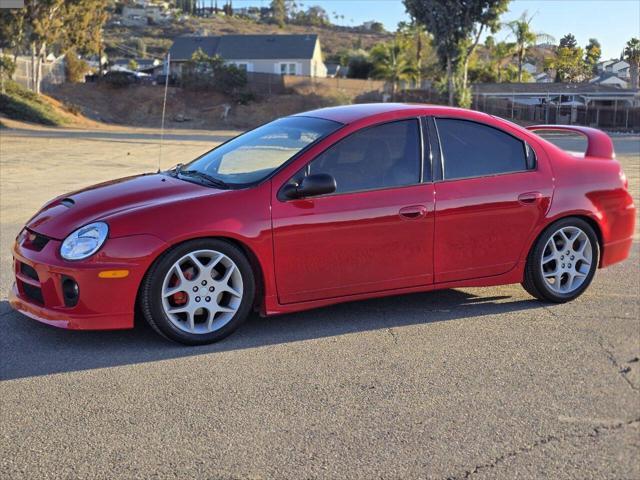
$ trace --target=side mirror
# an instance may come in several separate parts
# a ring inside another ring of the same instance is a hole
[[[287,199],[296,199],[334,193],[337,187],[334,177],[328,174],[313,174],[303,178],[299,184],[294,183],[290,183],[284,186],[282,193]]]

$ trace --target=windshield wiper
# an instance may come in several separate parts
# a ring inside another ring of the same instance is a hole
[[[176,175],[180,174],[181,175],[195,177],[204,181],[211,186],[223,189],[228,189],[229,185],[225,182],[217,178],[203,172],[196,170],[186,170],[176,169]]]
[[[172,167],[166,171],[170,176],[177,177],[184,165],[183,163],[179,163]]]

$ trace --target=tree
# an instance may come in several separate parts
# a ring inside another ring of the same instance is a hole
[[[383,79],[390,83],[392,87],[392,98],[395,98],[399,82],[405,80],[416,80],[419,76],[419,69],[414,57],[406,56],[406,50],[398,38],[390,42],[377,44],[371,50],[371,59],[374,67],[372,73],[374,78]]]
[[[60,38],[56,41],[64,52],[71,49],[82,55],[94,54],[99,52],[102,39],[102,31],[104,24],[108,18],[107,7],[107,0],[76,0],[64,2],[65,6],[61,13],[63,29],[60,33]]]
[[[273,18],[280,28],[284,27],[285,23],[286,23],[287,13],[286,7],[285,0],[271,0],[271,9],[273,16]]]
[[[0,93],[5,94],[5,80],[11,80],[15,71],[16,66],[14,61],[10,57],[6,55],[0,55]]]
[[[560,48],[564,48],[575,49],[577,48],[577,42],[574,35],[570,33],[561,38],[559,45]]]
[[[0,48],[7,48],[13,51],[13,61],[15,64],[20,48],[23,46],[25,38],[25,29],[24,27],[26,10],[22,8],[20,9],[0,9]]]
[[[532,46],[539,40],[548,40],[553,41],[553,38],[547,34],[534,32],[531,28],[531,22],[534,16],[528,16],[527,11],[524,11],[519,19],[508,22],[506,26],[515,38],[515,47],[518,69],[517,81],[522,83],[522,69],[527,51]]]
[[[330,24],[329,16],[326,11],[322,7],[318,6],[311,6],[305,11],[300,11],[295,14],[296,23],[303,25],[318,26],[325,26]]]
[[[499,16],[505,11],[510,0],[452,0],[445,2],[438,0],[404,0],[405,7],[410,15],[433,35],[433,42],[441,63],[446,67],[447,87],[450,105],[452,105],[457,94],[459,104],[466,105],[470,104],[470,97],[467,86],[469,60],[475,49],[483,32],[489,29],[493,34],[498,28]]]
[[[348,72],[347,74],[348,78],[368,79],[372,74],[374,67],[367,54],[364,51],[352,56],[348,60]]]
[[[624,51],[624,56],[626,60],[630,65],[631,85],[632,89],[637,89],[639,85],[640,56],[640,39],[636,38],[633,38],[627,42]]]
[[[194,14],[198,11],[197,10],[196,0],[177,0],[176,3],[176,8],[180,9],[183,12],[187,14]]]
[[[99,49],[102,37],[102,27],[107,17],[105,6],[108,0],[26,0],[23,8],[2,13],[2,38],[8,31],[13,31],[15,36],[11,41],[14,54],[17,50],[29,48],[31,55],[31,70],[34,72],[31,87],[34,92],[39,93],[40,87],[41,64],[45,57],[48,47],[55,44],[59,50],[66,52],[72,47],[77,49],[79,53],[94,52]]]
[[[585,49],[585,56],[584,60],[587,66],[591,73],[596,74],[597,72],[597,65],[600,59],[601,55],[601,46],[598,40],[594,38],[591,38]]]
[[[385,29],[383,23],[376,21],[372,21],[370,24],[369,30],[375,33],[379,33],[380,34],[385,33]]]
[[[556,56],[546,60],[545,64],[545,68],[552,68],[556,70],[556,82],[568,82],[570,83],[582,81],[586,73],[585,64],[583,58],[583,50],[579,47],[572,48],[568,47],[559,47],[556,52]]]
[[[65,58],[65,72],[67,81],[74,83],[78,83],[83,81],[86,73],[90,71],[88,64],[83,60],[79,59],[77,53],[72,49],[66,53]]]
[[[190,60],[184,66],[181,80],[182,84],[185,88],[196,89],[207,89],[212,88],[231,95],[236,94],[238,90],[245,86],[247,82],[246,72],[231,64],[227,65],[220,56],[209,56],[200,49],[193,53]]]
[[[418,70],[418,77],[415,79],[419,82],[422,76],[427,75],[429,68],[437,63],[437,58],[432,46],[430,37],[426,31],[423,25],[419,24],[413,19],[410,23],[406,22],[401,22],[398,24],[397,37],[401,42],[406,57],[415,59],[415,64]]]
[[[501,42],[495,43],[494,39],[488,37],[485,42],[485,46],[489,53],[489,57],[483,64],[479,64],[473,73],[473,80],[479,82],[487,83],[488,82],[498,82],[496,83],[521,81],[527,76],[525,71],[524,75],[512,64],[512,60],[516,52],[516,44],[511,42]]]

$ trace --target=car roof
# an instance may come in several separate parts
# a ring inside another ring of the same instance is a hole
[[[445,106],[422,104],[388,103],[372,103],[368,104],[360,104],[323,108],[301,113],[294,116],[304,116],[321,118],[347,124],[353,123],[366,118],[375,117],[394,117],[399,114],[416,115],[438,115],[467,116],[469,110]]]

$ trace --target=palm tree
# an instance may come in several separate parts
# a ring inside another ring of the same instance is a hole
[[[636,38],[633,38],[627,42],[624,51],[624,56],[626,60],[630,65],[631,85],[633,89],[637,89],[639,85],[640,54],[640,39]]]
[[[518,62],[518,82],[522,82],[522,68],[527,50],[538,41],[554,41],[553,37],[547,34],[534,32],[531,28],[531,22],[535,16],[533,15],[529,17],[525,10],[519,19],[508,22],[506,26],[511,32],[515,38],[517,62]]]
[[[419,76],[419,70],[414,58],[408,58],[406,51],[399,43],[396,38],[391,42],[378,44],[373,47],[370,54],[372,62],[374,66],[373,75],[376,78],[383,79],[391,83],[392,89],[392,98],[395,98],[397,91],[399,82],[406,80],[416,80]]]
[[[496,69],[498,83],[502,82],[504,78],[504,74],[509,72],[507,68],[516,52],[516,44],[505,42],[498,42],[492,50],[492,62]],[[520,66],[518,73],[518,81],[522,81],[522,71]]]

